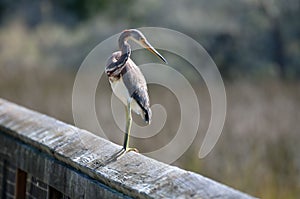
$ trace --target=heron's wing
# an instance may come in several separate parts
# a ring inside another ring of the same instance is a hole
[[[147,92],[147,88],[146,81],[142,73],[138,67],[133,63],[131,59],[129,59],[125,65],[125,66],[121,73],[122,73],[123,80],[125,85],[127,88],[130,95],[130,96],[138,89],[145,88]]]
[[[136,90],[132,95],[132,97],[137,103],[141,108],[143,112],[142,118],[144,119],[146,123],[150,123],[151,121],[152,113],[150,107],[148,95],[144,90],[138,89],[140,90]]]
[[[108,58],[105,70],[105,72],[109,74],[117,70],[122,68],[127,61],[129,57],[130,54],[121,54],[121,51],[117,51],[112,54],[111,57]]]
[[[144,113],[144,118],[146,122],[150,122],[151,118],[151,114],[149,98],[146,82],[146,81],[142,73],[138,67],[130,60],[129,59],[124,69],[122,77],[125,85],[128,90],[130,96],[136,101],[143,111]]]

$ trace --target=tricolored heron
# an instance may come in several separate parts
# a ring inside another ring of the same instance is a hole
[[[132,120],[131,110],[132,110],[141,116],[148,125],[151,121],[152,113],[150,107],[149,97],[145,78],[137,65],[130,59],[131,51],[130,46],[128,42],[130,39],[134,41],[154,54],[164,62],[167,63],[165,58],[154,49],[146,39],[144,35],[138,30],[134,29],[130,29],[128,30],[124,30],[121,34],[118,42],[120,51],[114,52],[110,58],[108,59],[105,71],[109,78],[109,81],[114,94],[123,102],[126,108],[126,127],[123,146],[121,152],[126,152],[132,150],[138,151],[135,149],[129,148],[129,140],[131,128]]]

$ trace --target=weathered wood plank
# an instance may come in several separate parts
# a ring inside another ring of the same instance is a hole
[[[7,163],[25,171],[39,180],[49,186],[48,191],[49,197],[67,196],[71,198],[107,198],[111,199],[130,198],[125,195],[91,178],[85,174],[55,159],[50,155],[43,152],[7,134],[0,130],[0,147],[1,151],[0,156],[0,163],[1,159],[5,159]],[[7,179],[4,175],[3,177],[5,179],[13,183],[14,176],[7,175]],[[26,192],[31,191],[30,187],[26,187]],[[3,190],[9,193],[8,189],[4,188]],[[15,198],[21,197],[16,193]],[[38,195],[41,199],[46,197]],[[5,192],[4,192],[2,198],[5,198]],[[33,194],[37,197],[38,192]]]
[[[116,161],[106,164],[106,160],[110,158],[112,154],[116,153],[121,147],[88,132],[56,120],[47,116],[27,109],[4,100],[0,98],[0,131],[18,139],[27,144],[71,167],[78,170],[115,190],[131,197],[144,198],[252,198],[252,197],[197,174],[167,165],[134,152],[129,152]],[[54,181],[58,178],[66,178],[64,183],[68,183],[68,178],[78,178],[75,176],[64,176],[50,173],[46,180],[50,180]],[[56,185],[55,189],[64,190],[72,185],[67,186],[60,183]],[[30,170],[36,169],[43,170],[52,168],[42,167],[38,166],[39,162],[45,160],[37,160],[36,167]],[[22,165],[22,160],[16,163],[24,168],[29,168],[33,165]],[[95,163],[98,163],[99,167],[95,169]],[[62,166],[61,174],[65,173]],[[80,180],[72,179],[73,183]],[[82,190],[84,193],[87,189]],[[40,172],[45,173],[45,171]]]

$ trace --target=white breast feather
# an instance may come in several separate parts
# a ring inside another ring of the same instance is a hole
[[[125,85],[121,76],[120,79],[116,81],[112,81],[110,80],[111,87],[113,91],[113,92],[122,102],[126,107],[129,101],[131,102],[131,106],[132,110],[134,110],[137,114],[141,114],[142,112],[142,110],[137,103],[133,98],[131,98]]]

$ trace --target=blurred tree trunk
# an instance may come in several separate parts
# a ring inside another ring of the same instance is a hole
[[[42,0],[40,3],[41,17],[42,19],[40,20],[46,21],[50,21],[52,12],[53,12],[52,7],[52,2],[51,4],[50,0]]]
[[[286,77],[285,55],[284,48],[284,43],[282,35],[278,18],[277,17],[273,19],[271,19],[271,33],[272,39],[274,43],[273,56],[273,58],[278,67],[279,75],[281,79],[285,79]]]
[[[281,27],[279,19],[279,12],[275,6],[273,1],[263,0],[264,1],[260,1],[259,7],[268,19],[270,23],[271,28],[270,29],[270,37],[273,45],[272,46],[272,58],[274,62],[277,67],[278,74],[281,79],[286,79],[286,72],[284,42],[282,34]]]

